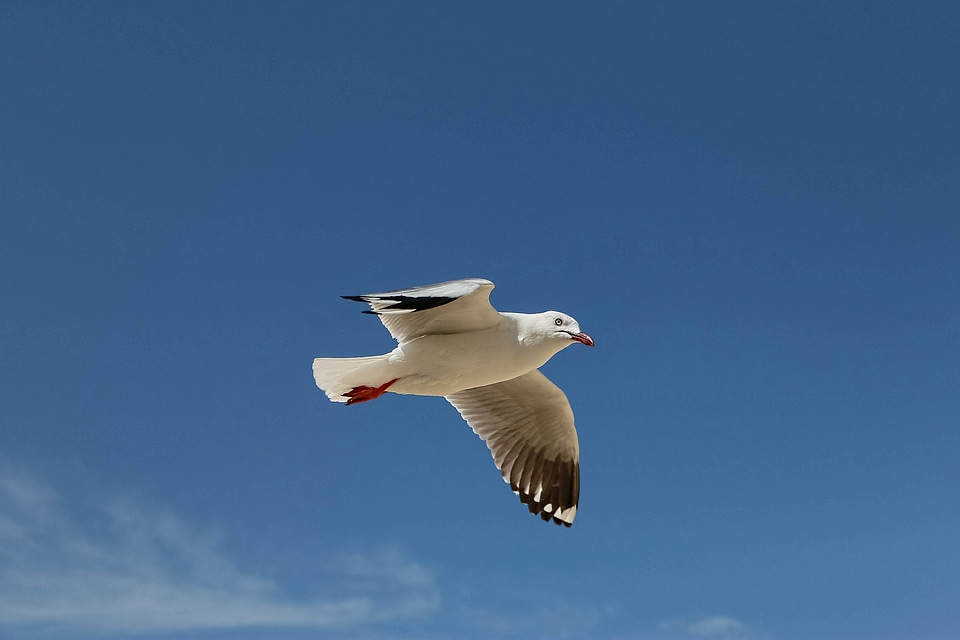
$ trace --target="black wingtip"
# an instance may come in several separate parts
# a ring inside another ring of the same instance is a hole
[[[339,296],[344,299],[371,304],[378,303],[384,307],[379,311],[400,312],[409,312],[424,311],[444,305],[459,299],[455,297],[443,296],[424,297],[401,295],[389,296],[385,294],[381,296],[364,295],[356,296]],[[377,311],[368,311],[367,313],[381,314]]]
[[[343,295],[339,297],[347,300],[368,303],[369,301],[363,296],[349,296]],[[380,315],[379,311],[369,310],[365,310],[361,313],[375,315]]]

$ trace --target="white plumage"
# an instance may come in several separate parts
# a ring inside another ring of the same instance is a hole
[[[353,358],[316,358],[312,366],[316,383],[332,401],[353,404],[374,399],[386,392],[445,397],[489,447],[503,478],[535,515],[570,527],[575,517],[579,495],[579,449],[572,411],[564,393],[537,370],[556,353],[575,342],[593,346],[593,341],[570,316],[553,310],[538,314],[498,313],[488,302],[494,283],[481,279],[465,279],[406,289],[344,298],[365,302],[398,342],[396,349],[384,355]]]

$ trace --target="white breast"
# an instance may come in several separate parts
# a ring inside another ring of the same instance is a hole
[[[425,336],[398,346],[390,356],[391,366],[399,380],[390,390],[402,394],[438,396],[447,396],[462,390],[493,384],[514,378],[539,368],[555,353],[554,345],[539,345],[532,347],[521,344],[514,323],[506,322],[492,330],[458,334]]]

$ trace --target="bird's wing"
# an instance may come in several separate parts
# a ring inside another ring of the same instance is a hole
[[[539,514],[544,521],[552,519],[556,524],[571,525],[576,515],[579,496],[579,448],[572,409],[564,393],[536,369],[511,380],[458,392],[447,397],[477,435],[485,441],[503,478],[533,514]]]
[[[393,337],[400,343],[428,334],[453,334],[487,329],[494,326],[502,320],[502,316],[490,305],[489,295],[495,285],[491,282],[483,279],[462,279],[407,289],[354,296],[341,296],[346,299],[369,303],[371,310],[363,312],[377,315]]]

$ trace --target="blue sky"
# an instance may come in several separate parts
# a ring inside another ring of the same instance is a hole
[[[0,633],[4,638],[321,639],[595,638],[601,640],[947,639],[960,634],[960,129],[960,11],[955,3],[601,3],[5,2],[0,7]],[[491,278],[494,305],[505,311],[562,310],[576,317],[598,346],[566,350],[543,369],[571,399],[581,440],[582,494],[576,525],[567,531],[531,517],[500,480],[486,449],[443,399],[393,396],[350,408],[327,402],[310,376],[313,357],[383,353],[392,342],[380,323],[340,296],[461,278]]]

